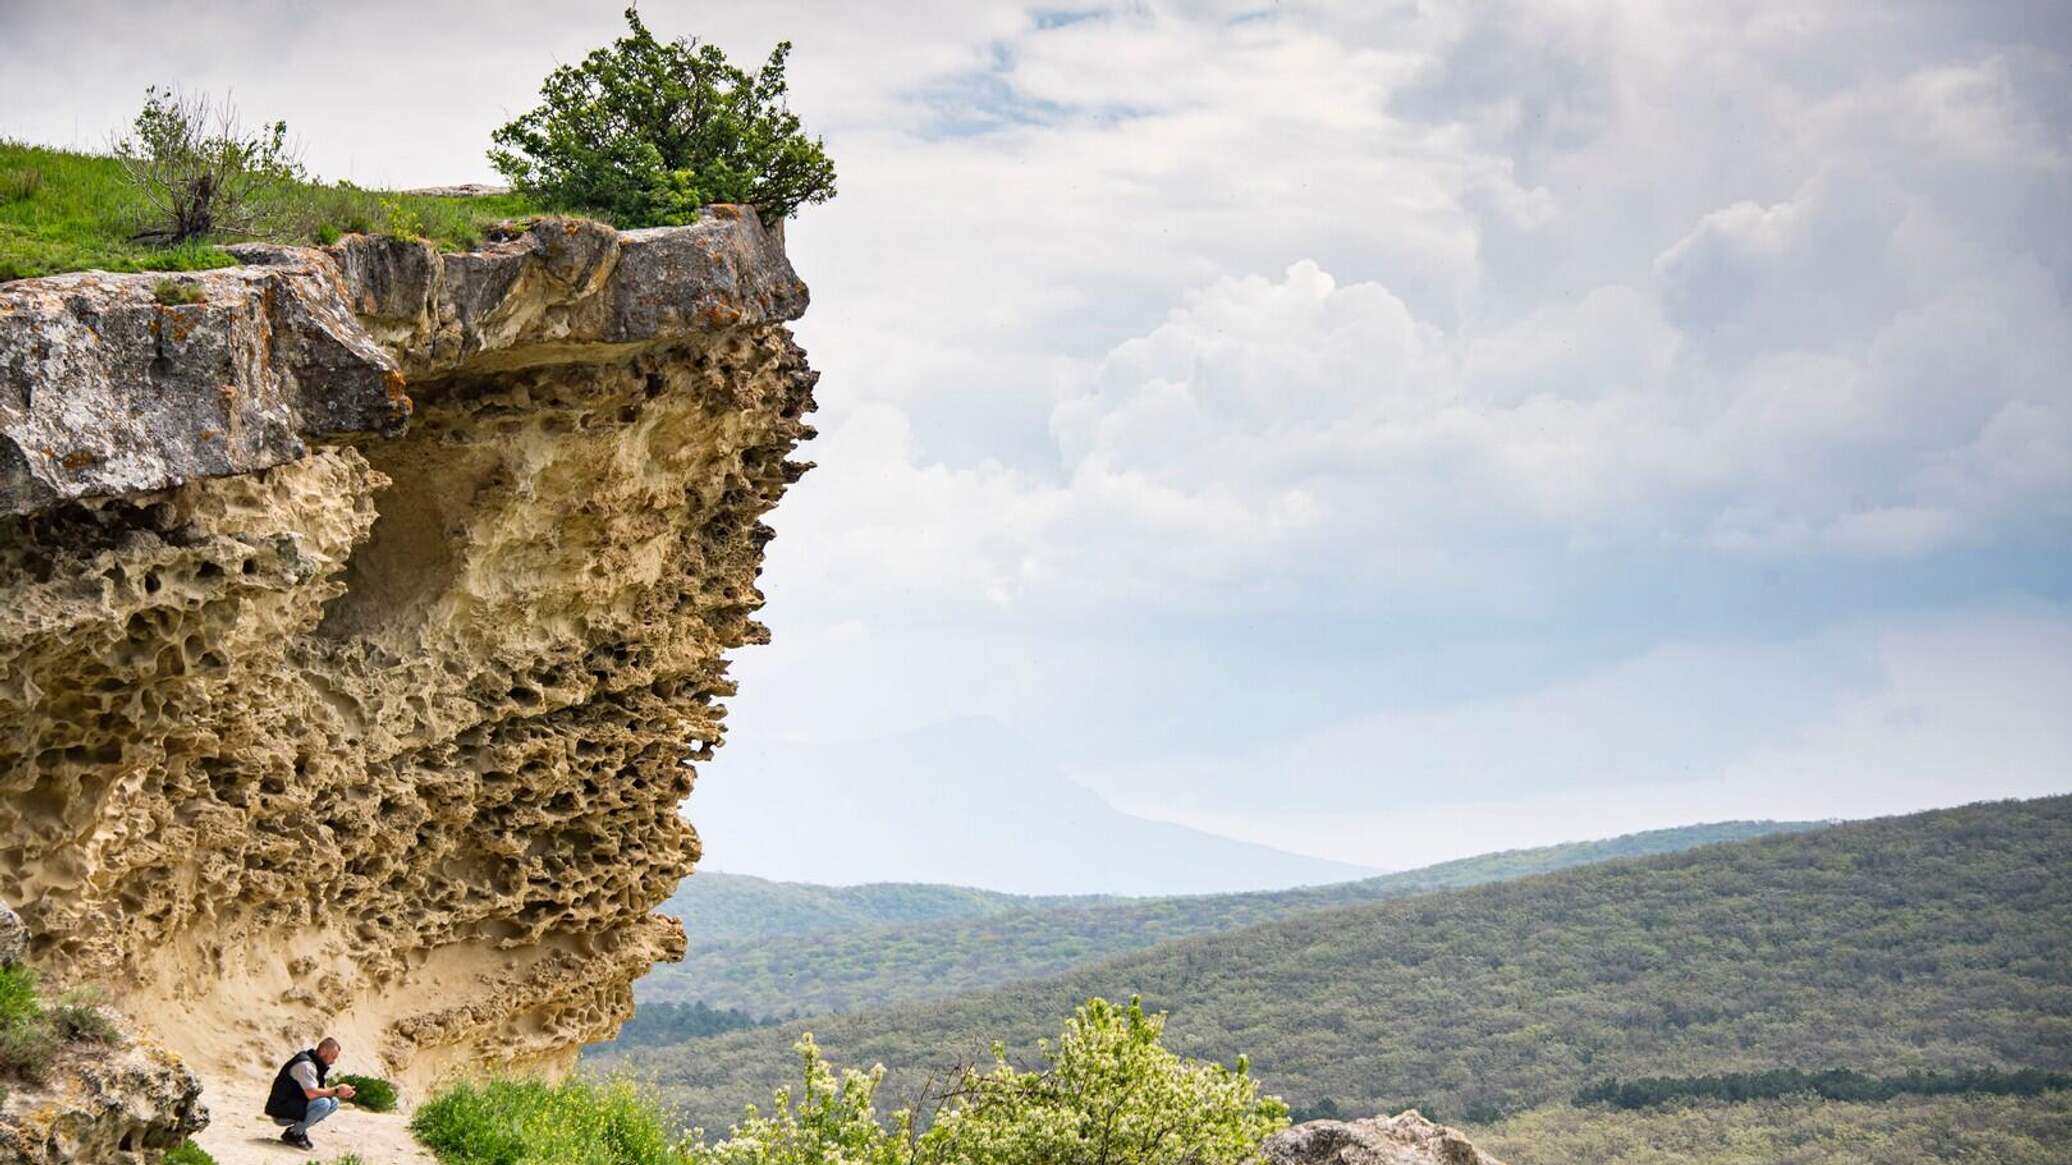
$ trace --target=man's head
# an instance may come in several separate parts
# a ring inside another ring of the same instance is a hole
[[[317,1046],[316,1050],[318,1058],[327,1066],[335,1063],[341,1053],[341,1046],[335,1038],[325,1037]]]

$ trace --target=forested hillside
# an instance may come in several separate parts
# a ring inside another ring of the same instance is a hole
[[[1468,1129],[1478,1146],[1510,1165],[1903,1165],[1964,1162],[1980,1165],[2061,1165],[2072,1158],[2072,1092],[2057,1092],[2038,1098],[1994,1096],[1907,1097],[1884,1103],[1836,1103],[1806,1097],[1744,1105],[1704,1105],[1643,1112],[1629,1112],[1555,1106]]]
[[[2072,968],[2063,955],[2072,927],[2072,797],[1972,806],[1561,871],[1545,876],[1334,910],[1172,943],[1042,982],[940,1001],[827,1017],[606,1058],[657,1080],[696,1122],[719,1128],[791,1072],[790,1043],[809,1027],[836,1062],[891,1067],[888,1096],[909,1092],[925,1070],[983,1053],[987,1040],[1002,1039],[1021,1058],[1083,997],[1144,995],[1147,1005],[1170,1011],[1169,1042],[1181,1052],[1228,1062],[1245,1053],[1263,1084],[1299,1107],[1330,1097],[1348,1113],[1414,1105],[1454,1120],[1563,1104],[1587,1083],[1607,1077],[1842,1066],[1878,1073],[1974,1067],[2072,1068]]]
[[[957,887],[887,884],[840,888],[777,882],[732,875],[695,874],[661,910],[681,916],[692,939],[684,962],[658,967],[636,987],[645,1001],[701,1002],[763,1016],[822,1013],[946,996],[1044,976],[1180,938],[1238,928],[1307,912],[1525,876],[1617,858],[1679,851],[1702,845],[1821,827],[1813,822],[1741,821],[1650,831],[1608,839],[1489,854],[1353,882],[1272,892],[1142,899],[1028,898]]]
[[[875,883],[841,886],[779,881],[715,871],[701,871],[683,881],[676,892],[656,909],[683,921],[692,951],[721,943],[732,945],[833,931],[922,924],[950,919],[1118,901],[1108,896],[1027,896],[961,886],[920,883]]]

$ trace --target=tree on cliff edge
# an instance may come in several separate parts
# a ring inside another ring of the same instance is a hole
[[[765,223],[775,224],[804,204],[825,202],[835,194],[835,171],[818,138],[808,138],[786,103],[785,68],[791,42],[778,43],[759,72],[751,74],[731,64],[719,47],[687,38],[658,42],[631,6],[625,12],[630,34],[590,53],[579,65],[557,67],[542,84],[542,104],[493,132],[489,160],[519,190],[553,205],[601,214],[623,228],[692,222],[702,206],[725,201],[753,205]]]

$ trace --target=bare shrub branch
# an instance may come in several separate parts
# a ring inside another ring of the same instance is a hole
[[[134,238],[174,245],[212,235],[254,232],[268,197],[303,177],[298,148],[287,141],[285,121],[277,120],[247,131],[233,101],[153,86],[147,89],[147,99],[129,134],[116,136],[111,145],[149,210]]]

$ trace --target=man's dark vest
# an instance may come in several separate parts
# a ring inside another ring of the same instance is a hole
[[[301,1085],[292,1078],[291,1070],[298,1062],[307,1061],[313,1065],[319,1088],[324,1087],[329,1068],[318,1055],[315,1049],[308,1049],[298,1053],[282,1066],[273,1082],[270,1095],[264,1110],[269,1117],[298,1121],[303,1119],[307,1112],[309,1101],[305,1096]]]

